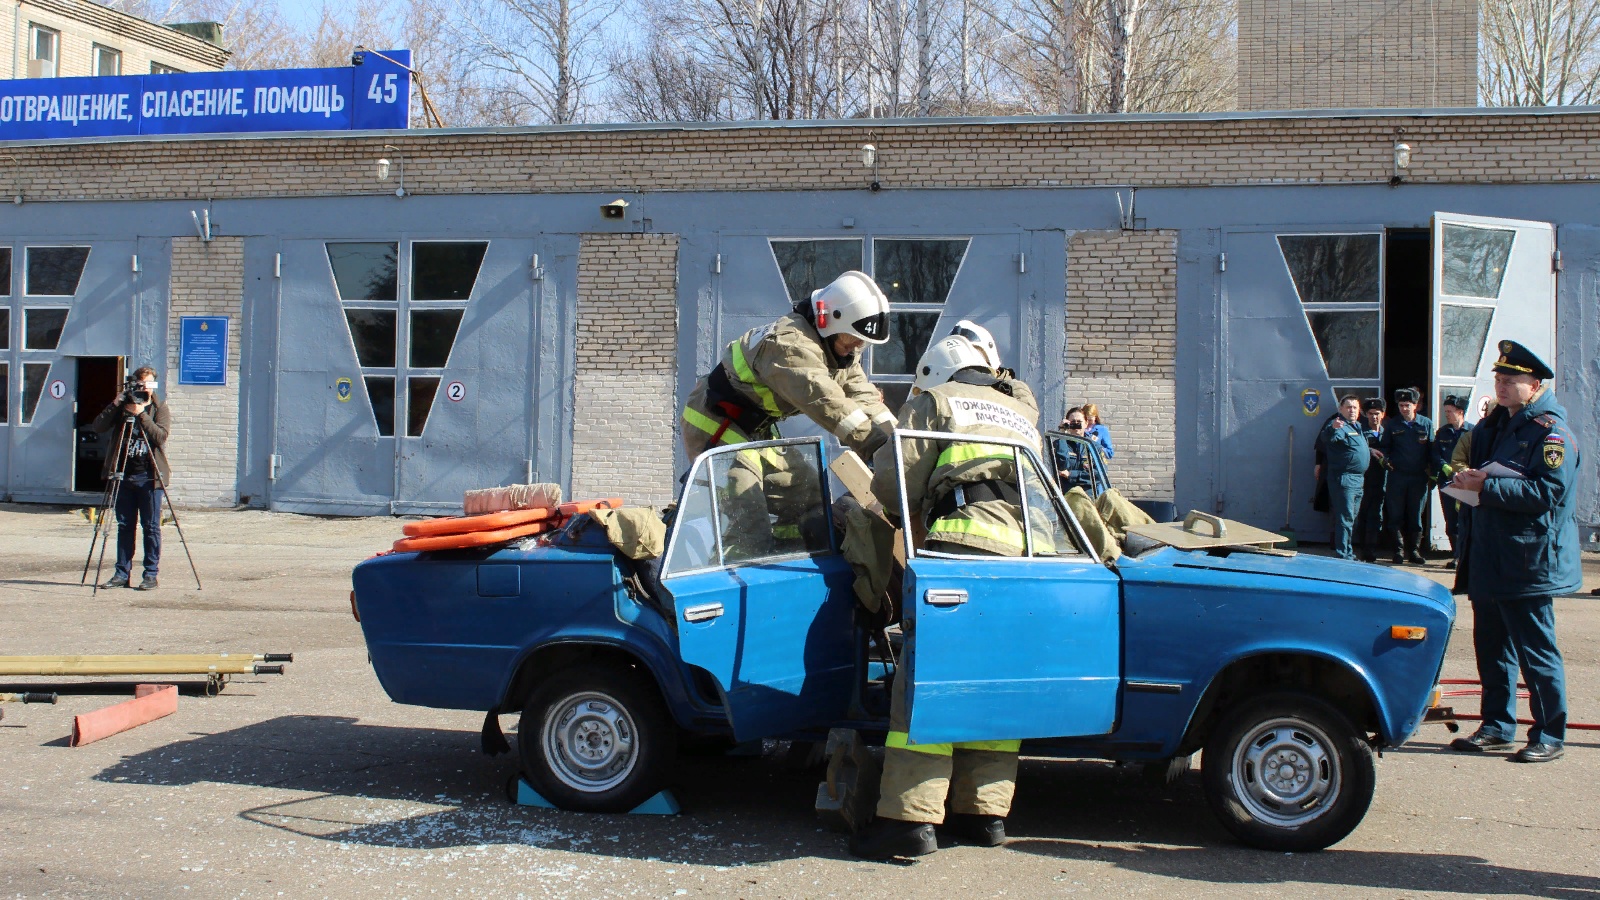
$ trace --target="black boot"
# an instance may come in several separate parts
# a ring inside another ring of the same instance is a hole
[[[1411,564],[1421,566],[1426,564],[1426,560],[1420,553],[1418,548],[1420,536],[1413,534],[1405,536],[1405,553],[1406,561]]]
[[[1004,817],[974,814],[957,814],[949,815],[945,824],[945,830],[964,843],[976,846],[993,847],[1003,845],[1006,840]]]
[[[876,860],[887,860],[899,857],[914,857],[932,853],[938,850],[934,827],[930,824],[904,821],[877,817],[868,826],[851,837],[848,848],[852,855],[862,858]]]
[[[1401,538],[1398,532],[1388,532],[1385,536],[1386,541],[1390,544],[1392,556],[1390,561],[1394,564],[1403,564],[1405,560],[1402,554]]]

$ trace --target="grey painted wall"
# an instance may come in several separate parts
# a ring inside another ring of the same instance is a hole
[[[268,350],[274,345],[276,290],[264,273],[280,241],[406,234],[415,237],[504,237],[536,241],[547,276],[535,286],[538,346],[528,350],[538,361],[536,420],[540,442],[531,450],[539,475],[568,481],[570,462],[561,441],[570,433],[571,330],[577,233],[615,230],[650,230],[681,234],[679,397],[710,364],[722,339],[788,306],[752,251],[769,237],[989,235],[1015,244],[1027,257],[1027,271],[998,286],[999,268],[981,284],[967,285],[975,311],[1014,294],[1007,352],[1037,387],[1045,416],[1058,415],[1063,401],[1061,375],[1045,363],[1061,357],[1066,233],[1114,229],[1119,225],[1118,188],[1108,187],[977,191],[955,190],[657,194],[631,197],[630,218],[620,223],[602,219],[598,207],[618,194],[435,196],[219,201],[211,206],[215,234],[246,235],[245,394],[241,404],[241,493],[256,496],[267,489],[260,448],[275,410]],[[1560,282],[1558,390],[1571,413],[1581,449],[1595,447],[1600,387],[1600,238],[1600,185],[1280,185],[1144,189],[1137,192],[1137,214],[1143,227],[1178,230],[1178,506],[1212,509],[1229,486],[1223,384],[1233,358],[1258,348],[1223,345],[1227,295],[1216,258],[1226,243],[1224,229],[1323,230],[1344,226],[1426,227],[1434,211],[1533,219],[1558,224],[1566,271]],[[33,204],[0,206],[0,241],[51,235],[90,240],[139,241],[147,274],[165,239],[195,231],[189,212],[201,202]],[[1600,525],[1600,496],[1595,475],[1600,458],[1589,453],[1580,483],[1582,518],[1591,526]],[[155,294],[139,293],[140,322],[157,314]],[[140,324],[138,342],[165,340],[162,329]],[[1276,496],[1282,485],[1268,483],[1259,488]],[[12,483],[17,484],[18,459],[12,456]]]

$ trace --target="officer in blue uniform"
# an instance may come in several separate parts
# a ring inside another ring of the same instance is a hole
[[[1359,397],[1348,395],[1340,401],[1340,415],[1328,421],[1318,441],[1325,449],[1327,462],[1325,475],[1329,490],[1330,512],[1333,522],[1331,543],[1334,554],[1342,559],[1353,560],[1352,538],[1357,512],[1361,504],[1365,475],[1371,459],[1371,452],[1358,424],[1361,406]]]
[[[1418,547],[1422,531],[1422,515],[1429,491],[1429,459],[1433,437],[1432,421],[1417,413],[1421,393],[1415,388],[1403,388],[1394,393],[1398,415],[1385,419],[1379,447],[1389,472],[1385,493],[1384,514],[1386,532],[1394,563],[1425,564]],[[1404,557],[1402,557],[1402,536],[1404,541]]]
[[[1430,476],[1438,484],[1448,484],[1454,473],[1451,460],[1457,444],[1468,429],[1464,414],[1468,403],[1465,397],[1448,395],[1442,400],[1441,411],[1444,422],[1436,431],[1430,454]],[[1452,557],[1446,564],[1446,568],[1455,568],[1458,544],[1458,522],[1461,504],[1453,498],[1441,493],[1440,500]]]
[[[1372,454],[1372,459],[1366,472],[1362,498],[1355,531],[1355,542],[1359,558],[1365,562],[1375,562],[1383,530],[1383,505],[1385,493],[1387,469],[1381,464],[1382,455],[1379,449],[1382,425],[1386,411],[1386,402],[1381,398],[1374,397],[1362,401],[1361,429]]]
[[[1471,429],[1469,467],[1455,474],[1453,486],[1478,493],[1479,502],[1460,522],[1460,551],[1455,593],[1467,593],[1474,612],[1474,646],[1482,691],[1482,726],[1472,735],[1451,742],[1454,750],[1470,752],[1511,748],[1516,726],[1514,689],[1518,667],[1528,689],[1531,718],[1527,745],[1512,757],[1518,762],[1549,762],[1562,756],[1567,715],[1563,660],[1555,642],[1553,596],[1577,591],[1581,586],[1581,553],[1574,511],[1579,453],[1566,422],[1566,412],[1547,383],[1554,373],[1544,362],[1517,342],[1499,341],[1499,358],[1494,368],[1496,408]],[[1484,470],[1493,463],[1505,468],[1497,473]]]

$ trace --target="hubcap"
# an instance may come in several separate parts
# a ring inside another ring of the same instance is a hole
[[[1232,760],[1231,775],[1240,801],[1255,819],[1268,824],[1290,827],[1302,825],[1324,814],[1337,796],[1342,784],[1339,759],[1333,743],[1325,733],[1302,720],[1291,718],[1278,718],[1257,725],[1237,747]]]
[[[628,777],[637,763],[638,751],[635,726],[627,710],[610,695],[586,690],[564,698],[549,708],[541,732],[541,740],[552,774],[567,786],[588,793],[599,793],[615,787]]]

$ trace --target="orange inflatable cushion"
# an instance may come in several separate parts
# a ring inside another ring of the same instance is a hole
[[[498,530],[554,518],[558,515],[556,510],[545,508],[516,510],[470,516],[448,517],[405,523],[402,530],[407,537],[422,537]]]
[[[561,517],[568,517],[598,509],[619,509],[625,504],[621,497],[612,497],[592,500],[570,502],[561,504],[559,510]]]
[[[394,542],[393,549],[398,552],[413,551],[426,551],[474,548],[505,542],[551,530],[556,527],[556,522],[535,521],[495,530],[403,538]]]

